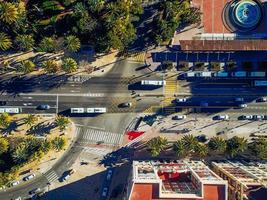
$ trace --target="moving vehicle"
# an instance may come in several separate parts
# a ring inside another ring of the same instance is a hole
[[[8,108],[9,107],[5,108],[1,107],[0,109],[0,113],[5,113],[16,114],[21,112],[21,108],[14,108],[16,107]]]
[[[112,168],[111,170],[110,168],[107,173],[106,179],[109,180],[111,179],[113,172]]]
[[[186,119],[186,115],[175,115],[177,116],[173,116],[172,119],[175,120],[179,120]]]
[[[108,193],[108,188],[106,187],[104,187],[102,193],[102,197],[106,197]]]
[[[146,85],[157,86],[161,86],[166,85],[166,81],[164,80],[142,80],[141,83],[141,85]]]
[[[61,180],[64,181],[65,181],[70,178],[71,175],[75,173],[75,170],[74,169],[70,169],[70,170],[65,171],[62,176]]]
[[[29,191],[29,194],[32,195],[33,195],[41,191],[41,189],[40,188],[36,188],[34,189]]]
[[[246,108],[247,106],[247,104],[239,104],[238,107],[241,108]]]
[[[244,100],[244,98],[240,97],[235,98],[235,101],[238,102],[243,102]]]
[[[35,176],[35,174],[31,174],[23,178],[24,181],[27,181],[34,178]]]
[[[106,113],[107,111],[108,110],[104,107],[100,107],[96,108],[87,108],[86,112],[87,110],[87,113]]]
[[[265,80],[255,80],[254,82],[254,86],[257,87],[263,87],[267,86],[267,81]]]
[[[85,109],[83,108],[72,108],[70,109],[71,113],[84,113],[85,111]]]
[[[0,106],[4,106],[8,103],[6,101],[0,101]]]
[[[227,115],[219,115],[217,116],[218,120],[228,120],[229,118],[229,116]]]
[[[127,102],[119,104],[119,107],[124,108],[131,107],[132,105],[132,103],[130,102]]]
[[[49,110],[50,109],[50,105],[46,104],[40,104],[42,105],[38,105],[37,108],[39,110]]]

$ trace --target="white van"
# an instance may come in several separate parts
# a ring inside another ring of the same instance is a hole
[[[85,109],[83,108],[71,108],[71,113],[85,113]]]

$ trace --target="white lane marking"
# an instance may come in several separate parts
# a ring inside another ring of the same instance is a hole
[[[61,93],[57,94],[41,93],[33,93],[29,94],[23,93],[21,93],[18,95],[25,96],[29,95],[34,96],[58,96],[56,95],[61,96],[74,96],[89,97],[103,97],[106,95],[103,93],[74,93],[76,94],[72,93]],[[9,95],[7,94],[2,94],[5,95]],[[74,91],[73,89],[72,91]]]

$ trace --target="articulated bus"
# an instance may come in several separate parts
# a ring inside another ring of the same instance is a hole
[[[0,109],[0,113],[4,113],[17,114],[21,112],[23,110],[21,108],[9,107],[3,108],[5,107],[1,107]]]

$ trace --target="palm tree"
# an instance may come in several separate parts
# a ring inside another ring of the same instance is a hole
[[[214,137],[212,138],[211,138],[208,144],[208,146],[210,150],[221,154],[225,152],[226,150],[227,145],[225,140],[219,137]]]
[[[7,151],[9,147],[9,141],[5,138],[1,137],[0,140],[0,155],[5,152],[7,152]]]
[[[67,58],[63,59],[62,67],[63,71],[67,72],[68,73],[76,72],[78,67],[77,64],[77,63],[74,59],[70,58]]]
[[[38,50],[42,52],[52,53],[56,51],[56,47],[57,47],[55,38],[53,37],[44,37],[41,41],[39,45],[39,46]]]
[[[77,52],[80,48],[81,45],[80,42],[79,38],[75,37],[77,36],[70,35],[66,37],[65,40],[65,45],[67,50],[71,52]]]
[[[66,129],[70,122],[70,119],[67,117],[61,116],[57,116],[55,120],[55,124],[59,127],[60,131],[64,131]]]
[[[249,146],[249,148],[252,154],[253,155],[260,159],[267,159],[267,139],[259,139],[255,141]]]
[[[31,127],[35,124],[38,119],[35,115],[31,114],[29,114],[24,120],[25,124],[30,127]]]
[[[20,72],[22,72],[26,74],[27,73],[33,72],[35,69],[35,65],[32,61],[28,60],[23,61],[21,62],[19,67],[18,70]]]
[[[180,140],[176,141],[173,145],[173,149],[177,156],[180,157],[180,158],[185,156],[187,152],[185,148],[184,143]]]
[[[194,152],[197,156],[201,157],[203,157],[207,156],[208,152],[208,148],[205,144],[199,143],[198,142],[196,146],[195,144],[194,151]]]
[[[152,156],[154,157],[159,155],[161,151],[165,149],[166,148],[168,143],[166,138],[158,136],[159,137],[152,138],[149,142],[148,140],[147,146],[150,150]]]
[[[32,35],[18,35],[15,40],[16,46],[17,46],[19,50],[23,51],[32,50],[34,45],[34,40]]]
[[[12,45],[12,43],[10,37],[5,34],[6,33],[0,32],[0,50],[3,50],[4,51],[9,49]]]
[[[42,66],[46,72],[50,73],[54,73],[58,72],[60,68],[59,67],[58,63],[54,60],[47,60],[46,62],[45,60],[42,64]]]
[[[242,137],[235,136],[233,137],[227,141],[227,151],[231,158],[232,157],[233,157],[243,152],[247,149],[247,140]]]
[[[3,3],[1,0],[0,5],[0,20],[5,23],[10,24],[14,23],[18,19],[19,15],[18,9],[16,5],[15,4],[3,1]]]
[[[10,125],[11,121],[11,116],[7,113],[2,113],[0,116],[0,127],[5,128],[6,128]]]
[[[52,140],[52,145],[55,150],[59,151],[63,149],[65,148],[63,147],[65,147],[67,143],[67,139],[64,137],[57,137]]]
[[[195,146],[199,143],[198,142],[196,138],[191,134],[189,135],[182,136],[184,137],[180,140],[183,142],[184,146],[188,153],[191,153],[189,152],[194,151]]]

